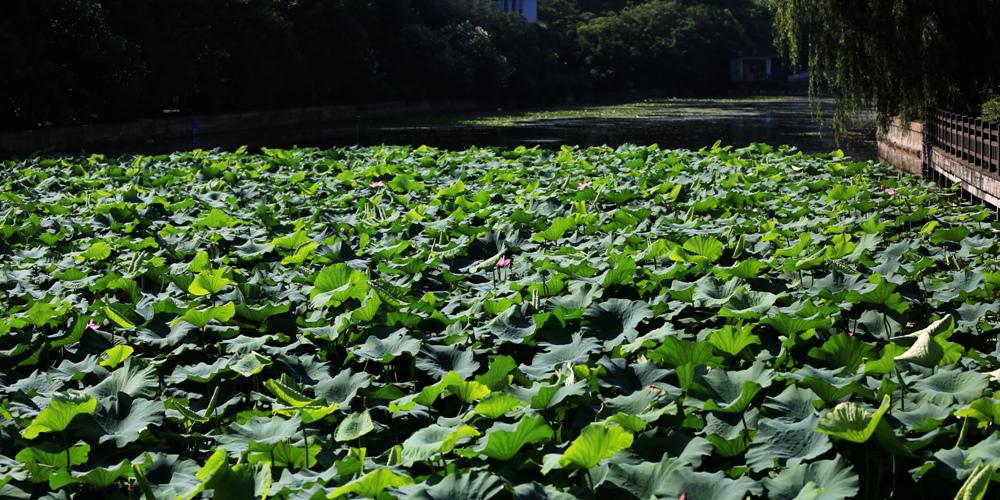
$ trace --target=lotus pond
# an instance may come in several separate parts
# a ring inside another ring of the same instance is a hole
[[[837,153],[816,155],[758,144],[740,149],[662,150],[655,146],[453,151],[407,147],[183,152],[159,156],[41,156],[4,163],[0,190],[0,498],[396,498],[472,499],[669,498],[703,499],[982,498],[1000,466],[1000,352],[997,348],[1000,230],[991,212],[943,189]]]

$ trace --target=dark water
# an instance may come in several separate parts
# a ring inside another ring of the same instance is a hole
[[[286,128],[194,137],[190,139],[125,147],[121,152],[150,154],[197,148],[208,149],[219,147],[230,150],[246,145],[253,151],[261,148],[369,146],[386,144],[425,145],[442,149],[463,150],[473,146],[493,146],[508,149],[520,146],[558,149],[563,145],[585,147],[606,145],[614,148],[626,143],[641,145],[657,144],[662,149],[697,149],[710,146],[719,140],[724,145],[743,147],[755,142],[774,146],[789,145],[807,153],[825,153],[840,148],[857,160],[869,160],[875,157],[874,132],[869,129],[850,142],[836,143],[829,121],[833,108],[831,102],[824,102],[825,125],[815,119],[806,97],[790,97],[764,100],[668,101],[635,104],[635,116],[620,110],[613,116],[524,120],[513,126],[474,126],[371,128],[361,125],[351,128],[335,127]]]

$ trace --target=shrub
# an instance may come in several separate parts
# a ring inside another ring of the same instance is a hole
[[[994,98],[982,104],[980,119],[985,121],[994,122],[1000,122],[1000,97],[994,97]]]

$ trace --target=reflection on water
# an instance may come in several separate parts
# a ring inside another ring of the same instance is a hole
[[[789,145],[807,153],[823,153],[838,149],[830,124],[833,103],[824,102],[825,126],[814,118],[807,97],[784,98],[748,101],[669,101],[635,104],[636,116],[623,117],[621,112],[612,117],[556,118],[518,121],[516,126],[474,126],[383,128],[364,128],[322,127],[264,130],[198,137],[183,141],[143,145],[124,152],[160,153],[191,148],[214,148],[233,149],[246,144],[252,151],[261,148],[368,146],[387,144],[424,145],[442,149],[461,150],[474,146],[494,146],[506,149],[522,146],[557,149],[563,145],[585,147],[605,145],[615,147],[625,143],[644,145],[656,144],[663,149],[697,149],[710,146],[719,140],[724,145],[743,147],[755,142],[776,146]],[[867,132],[863,140],[840,145],[854,159],[865,160],[875,159],[874,132]]]

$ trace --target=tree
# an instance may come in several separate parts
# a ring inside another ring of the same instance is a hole
[[[884,129],[892,116],[899,116],[905,121],[924,118],[926,109],[936,107],[975,115],[985,96],[993,90],[1000,77],[1000,3],[995,0],[965,0],[961,2],[946,0],[771,0],[776,8],[776,39],[795,65],[806,53],[810,75],[810,95],[816,97],[824,84],[828,84],[836,101],[835,128],[842,133],[866,105],[874,106],[880,118],[880,126]]]
[[[676,1],[654,1],[629,7],[616,14],[598,17],[580,26],[577,31],[581,48],[585,55],[591,74],[613,88],[647,89],[651,88],[668,89],[675,92],[720,92],[729,82],[729,62],[734,50],[740,47],[743,36],[740,24],[729,10],[701,3]]]

